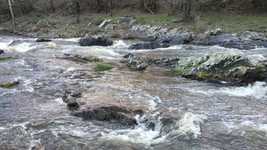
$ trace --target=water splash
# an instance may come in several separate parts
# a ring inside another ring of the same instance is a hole
[[[197,90],[187,89],[190,91],[194,93],[199,93],[207,95],[225,94],[230,96],[243,97],[253,97],[257,99],[266,98],[267,92],[267,86],[266,82],[256,82],[253,84],[251,84],[247,86],[239,87],[225,87],[218,89],[202,90]]]
[[[179,134],[177,135],[193,136],[191,137],[195,139],[198,138],[201,134],[201,130],[200,125],[204,123],[205,120],[207,120],[207,116],[203,115],[194,114],[190,112],[188,112],[184,114],[183,118],[176,123],[177,129],[175,132]]]
[[[142,117],[138,116],[136,118],[138,125],[133,129],[127,129],[111,131],[111,132],[107,134],[103,134],[103,136],[102,138],[106,140],[119,141],[123,141],[133,143],[144,144],[149,146],[150,145],[159,143],[164,141],[166,137],[167,136],[161,136],[160,133],[162,125],[161,126],[160,117],[155,123],[155,128],[153,129],[147,128],[146,124],[144,123],[143,122],[145,118],[145,116]]]
[[[117,40],[119,41],[115,41],[113,45],[110,47],[115,48],[121,48],[119,49],[127,48],[130,46],[122,40]]]

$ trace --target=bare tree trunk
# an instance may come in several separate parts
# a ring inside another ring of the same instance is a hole
[[[49,3],[50,1],[50,8],[53,14],[55,11],[54,0],[50,0]]]
[[[12,6],[13,0],[8,0],[9,9],[12,21],[12,26],[13,32],[15,32],[16,26],[15,21],[15,17],[13,9],[13,4]]]
[[[76,16],[77,14],[76,19],[76,23],[80,23],[81,7],[80,4],[80,0],[76,0],[75,2],[76,8]]]
[[[110,16],[113,16],[113,0],[109,0],[109,10]]]

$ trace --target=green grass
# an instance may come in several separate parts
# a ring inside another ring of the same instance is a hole
[[[223,31],[233,33],[238,33],[246,31],[250,31],[267,32],[267,15],[239,15],[219,14],[203,14],[198,18],[200,19],[196,19],[195,23],[192,24],[188,27],[190,28],[194,31],[198,32],[202,32],[209,29],[221,28]]]
[[[163,14],[159,15],[144,15],[136,16],[136,19],[138,23],[143,24],[161,25],[173,25],[176,20],[177,20],[177,17],[175,16],[170,16]]]
[[[18,82],[9,82],[5,83],[1,83],[0,85],[0,88],[11,89],[15,87],[20,83]]]
[[[101,72],[110,70],[114,67],[110,64],[106,63],[97,63],[95,69],[96,72]]]

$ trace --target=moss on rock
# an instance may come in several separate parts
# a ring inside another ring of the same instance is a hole
[[[265,80],[267,73],[267,64],[264,63],[264,61],[259,61],[255,64],[252,59],[242,55],[238,54],[232,54],[216,53],[218,54],[213,54],[201,57],[192,57],[180,59],[176,67],[173,72],[177,75],[182,76],[187,78],[203,80],[212,80],[227,81],[237,83],[249,83],[260,80]]]
[[[96,72],[101,72],[110,70],[114,67],[110,64],[106,63],[97,63],[95,69]]]
[[[16,81],[12,82],[0,83],[0,88],[11,89],[16,87],[19,83],[18,81]]]

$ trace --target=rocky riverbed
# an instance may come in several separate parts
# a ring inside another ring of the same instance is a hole
[[[60,149],[69,150],[102,150],[157,150],[161,149],[172,150],[182,149],[187,150],[265,150],[267,146],[267,96],[265,61],[267,56],[266,49],[254,47],[250,50],[239,48],[234,49],[224,45],[214,46],[208,44],[194,45],[176,45],[186,43],[177,43],[161,48],[133,50],[129,47],[140,42],[125,41],[119,40],[105,46],[79,46],[79,39],[64,39],[38,40],[31,38],[12,36],[0,36],[0,149],[7,150],[56,150]],[[256,74],[250,74],[256,70]]]

